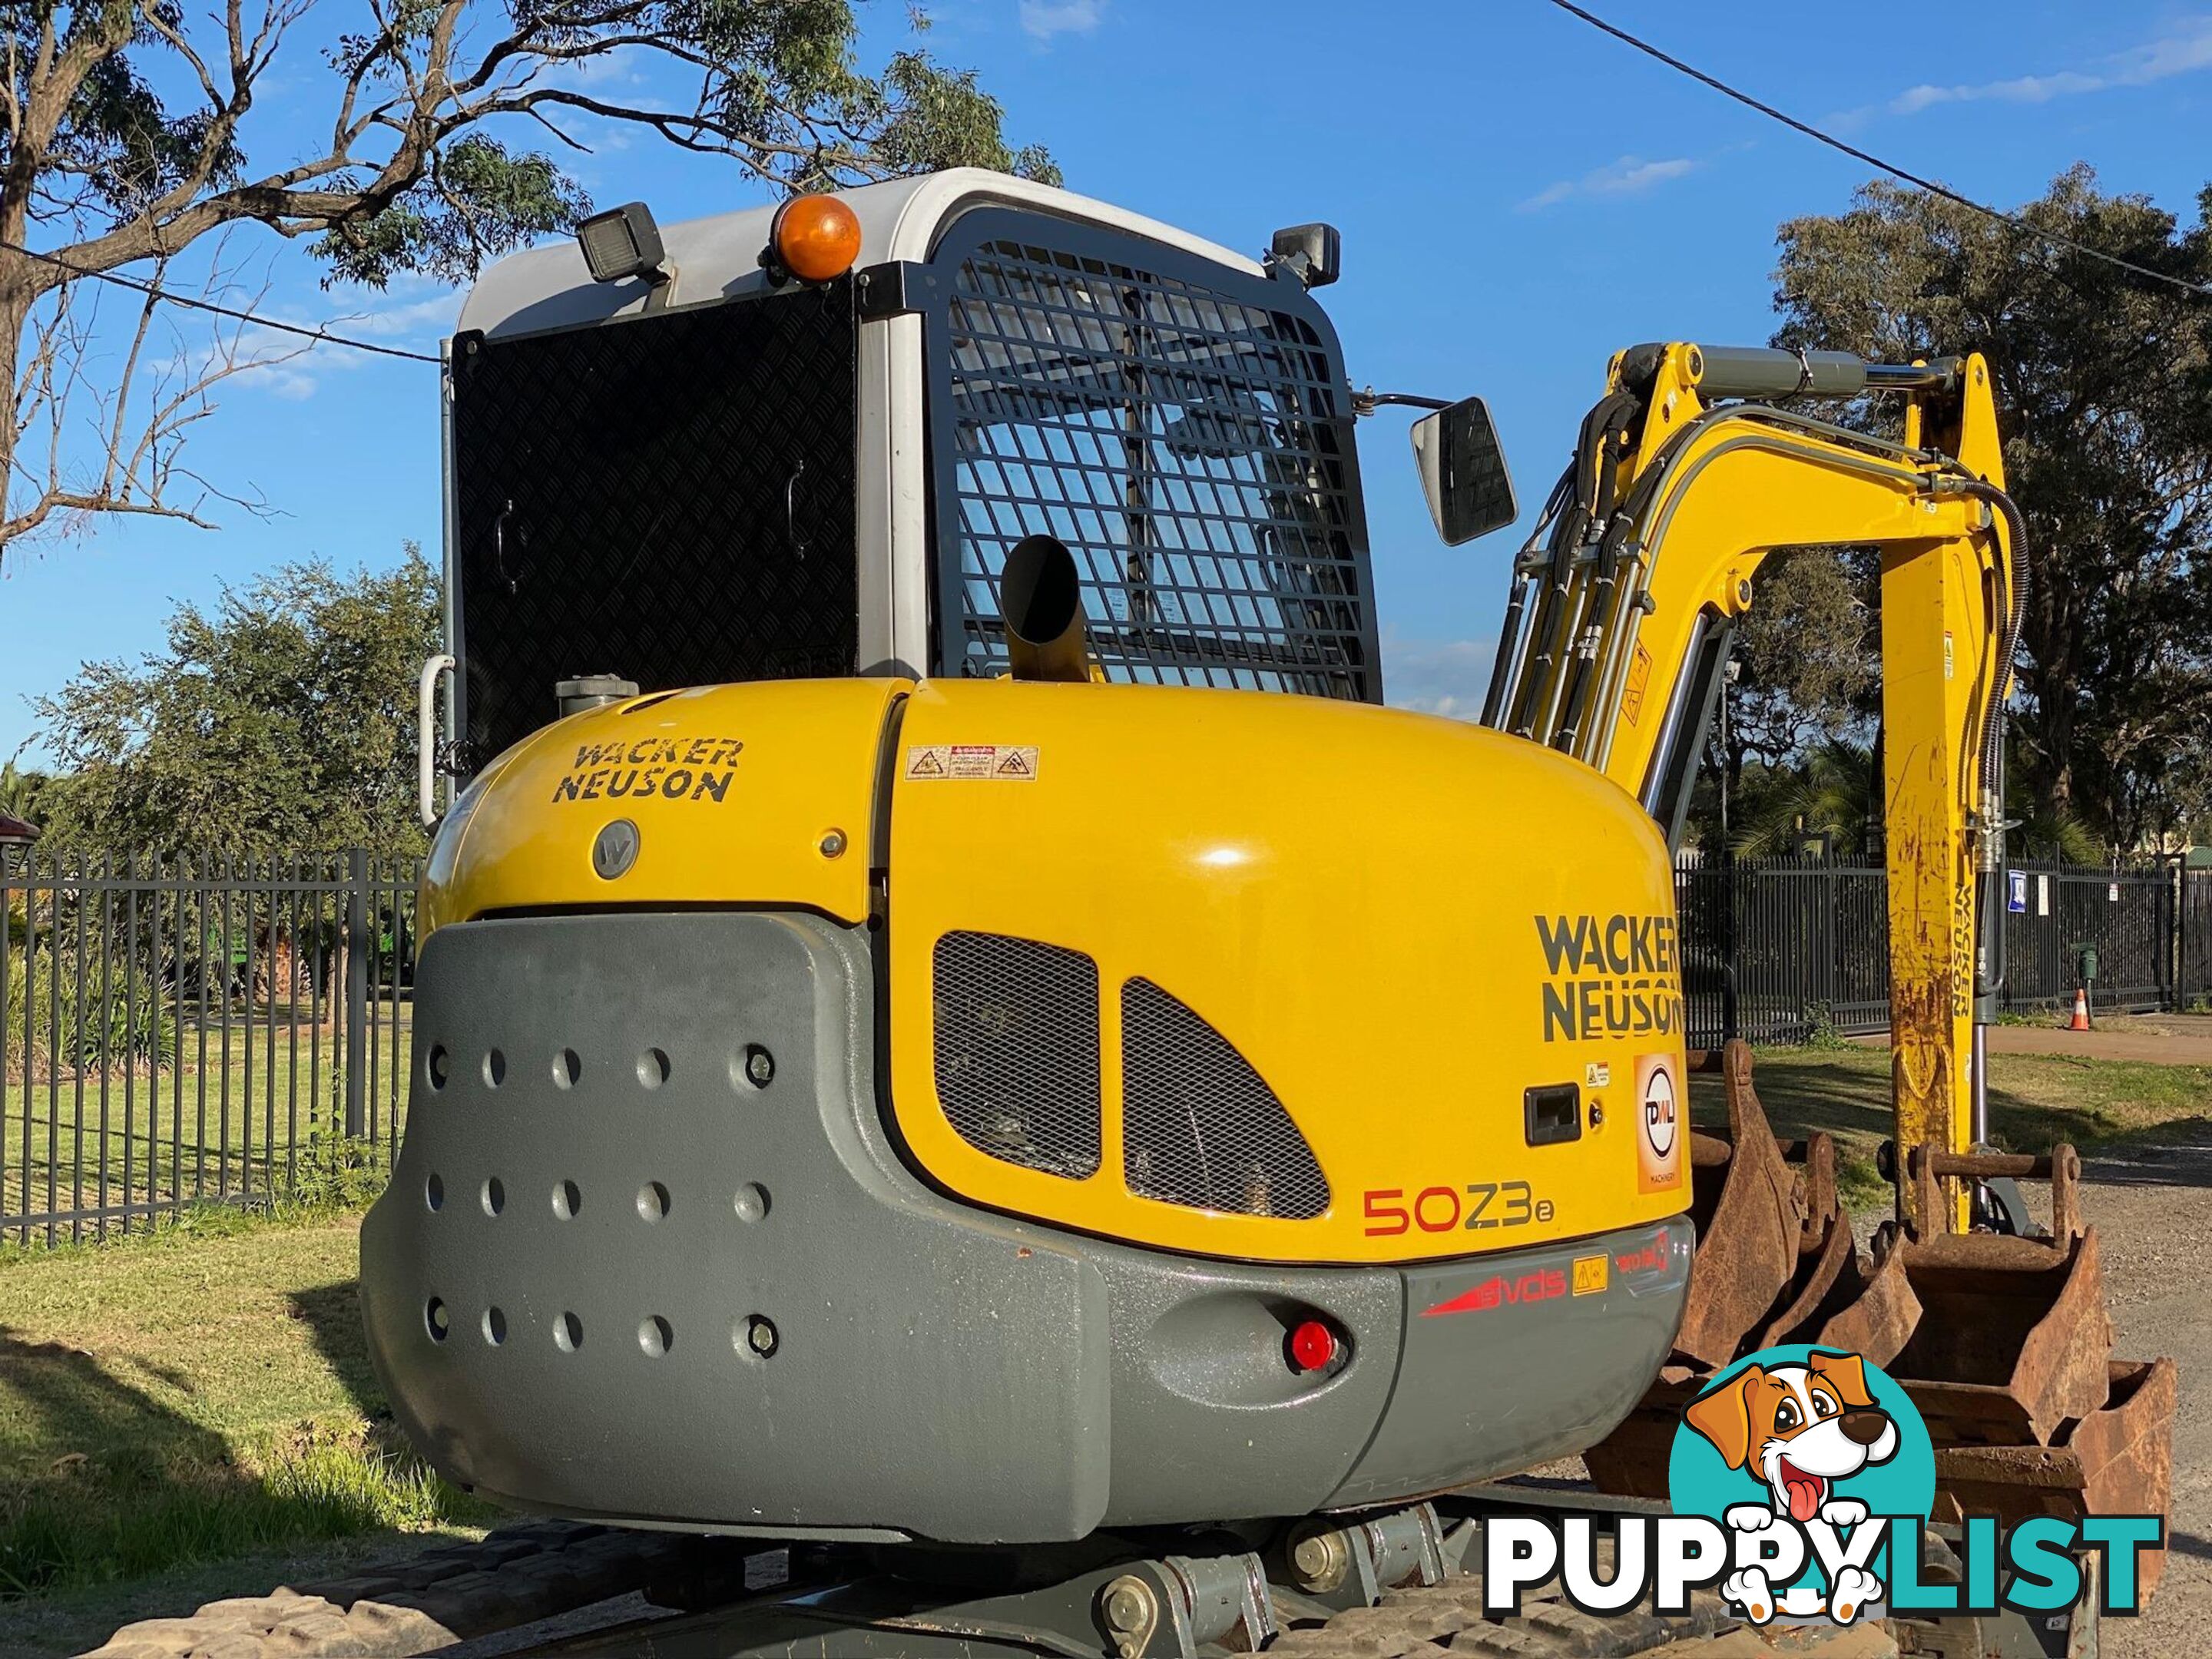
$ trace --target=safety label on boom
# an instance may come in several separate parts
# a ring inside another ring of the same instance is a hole
[[[1039,752],[1037,747],[982,744],[915,746],[908,750],[905,775],[909,781],[953,780],[991,780],[1026,781],[1036,778]]]

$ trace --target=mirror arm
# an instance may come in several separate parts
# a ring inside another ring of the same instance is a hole
[[[1396,392],[1377,392],[1370,386],[1364,390],[1355,390],[1351,393],[1352,411],[1356,417],[1370,416],[1379,408],[1384,406],[1406,406],[1432,411],[1443,410],[1453,407],[1451,400],[1434,398],[1417,394]]]

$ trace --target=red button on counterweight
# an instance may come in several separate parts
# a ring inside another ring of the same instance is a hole
[[[1291,1334],[1289,1344],[1290,1357],[1294,1368],[1302,1372],[1317,1371],[1329,1365],[1338,1357],[1339,1340],[1328,1325],[1318,1320],[1308,1320],[1299,1324]]]

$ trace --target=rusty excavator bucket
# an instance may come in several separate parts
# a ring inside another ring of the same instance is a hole
[[[2040,1514],[2075,1521],[2092,1514],[2166,1514],[2170,1499],[2177,1371],[2172,1360],[2115,1360],[2096,1231],[2080,1218],[2078,1152],[2063,1143],[2045,1158],[1914,1151],[1907,1164],[1923,1216],[1948,1217],[1939,1180],[2013,1177],[2050,1182],[2052,1223],[2045,1237],[1946,1233],[1899,1237],[1890,1249],[1923,1313],[1887,1369],[1915,1401],[1936,1448],[1938,1522],[1971,1512],[1994,1513],[2008,1524]],[[2146,1601],[2164,1568],[2163,1551],[2144,1553],[2139,1569]]]
[[[2043,1158],[1916,1151],[1907,1163],[1921,1217],[1948,1218],[1941,1180],[2028,1178],[2051,1183],[2052,1225],[2046,1237],[1884,1231],[1870,1259],[1860,1254],[1837,1194],[1833,1143],[1818,1133],[1802,1142],[1778,1143],[1755,1096],[1748,1046],[1731,1042],[1721,1056],[1729,1123],[1725,1135],[1692,1134],[1693,1218],[1698,1234],[1688,1303],[1674,1355],[1629,1418],[1584,1457],[1593,1481],[1607,1492],[1663,1498],[1672,1442],[1683,1410],[1714,1372],[1749,1352],[1801,1341],[1856,1352],[1891,1373],[1920,1409],[1936,1448],[1939,1487],[1936,1521],[1992,1511],[2008,1523],[2035,1515],[2163,1514],[2168,1503],[2176,1378],[2173,1363],[2114,1361],[2096,1233],[2080,1220],[2078,1154],[2064,1145]],[[2164,1559],[2145,1554],[2142,1593],[2148,1598]]]

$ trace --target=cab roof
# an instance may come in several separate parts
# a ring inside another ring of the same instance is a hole
[[[862,233],[859,267],[893,260],[926,260],[945,228],[964,211],[981,206],[1013,206],[1126,233],[1175,246],[1247,274],[1262,274],[1258,261],[1144,216],[1066,191],[981,168],[960,168],[864,185],[840,193],[859,218]],[[496,337],[587,325],[641,309],[649,288],[641,278],[601,284],[591,281],[574,241],[564,240],[508,257],[487,270],[467,297],[458,327]],[[769,284],[757,261],[777,206],[770,204],[662,227],[663,246],[677,273],[672,304],[687,305],[764,290]]]

